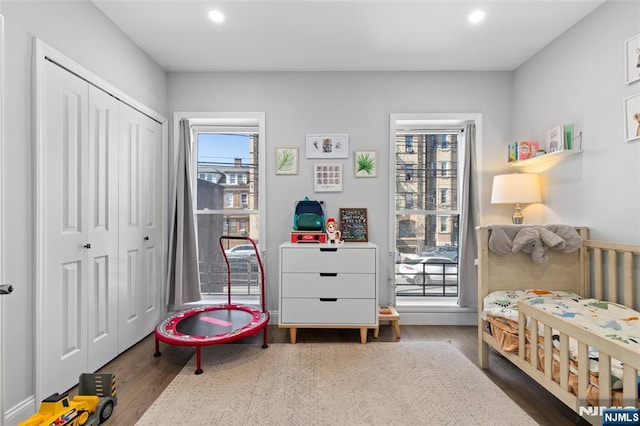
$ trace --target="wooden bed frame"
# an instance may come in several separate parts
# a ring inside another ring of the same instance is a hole
[[[571,253],[563,253],[553,250],[545,251],[550,260],[544,264],[533,264],[530,255],[520,252],[507,256],[502,256],[492,253],[488,247],[491,226],[478,228],[478,322],[479,364],[482,369],[489,368],[489,347],[494,349],[580,415],[593,424],[601,424],[601,407],[610,407],[610,363],[612,357],[624,362],[623,397],[625,406],[637,406],[638,396],[637,375],[640,368],[640,354],[613,340],[600,337],[561,319],[527,305],[519,303],[519,337],[518,354],[505,352],[495,338],[489,333],[486,322],[480,317],[485,296],[492,291],[534,288],[570,291],[585,297],[616,302],[640,311],[636,291],[640,291],[638,267],[640,256],[640,245],[634,245],[588,240],[588,229],[583,227],[575,227],[584,241],[583,248]],[[600,407],[585,407],[588,378],[588,366],[587,355],[588,345],[600,350]],[[538,338],[538,325],[544,325],[544,371],[538,370],[538,351],[531,351],[531,360],[525,359],[525,325],[528,318],[531,325],[530,332],[532,342]],[[578,341],[578,395],[574,395],[568,388],[569,368],[568,345],[569,337]],[[560,384],[553,380],[551,374],[552,351],[551,338],[552,328],[560,332]]]

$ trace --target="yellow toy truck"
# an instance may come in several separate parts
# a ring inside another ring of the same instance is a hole
[[[115,374],[89,374],[85,373],[80,376],[78,395],[70,399],[67,393],[61,394],[55,393],[42,401],[38,412],[25,421],[20,423],[19,426],[79,426],[83,425],[96,426],[104,422],[110,417],[117,402]]]

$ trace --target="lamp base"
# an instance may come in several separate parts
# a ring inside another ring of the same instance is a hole
[[[516,203],[516,205],[514,213],[512,217],[512,223],[515,224],[522,224],[524,220],[524,216],[522,215],[521,210],[519,203]]]

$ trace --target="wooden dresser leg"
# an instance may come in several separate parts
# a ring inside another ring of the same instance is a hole
[[[293,327],[292,326],[289,330],[290,338],[290,342],[291,344],[295,344],[296,343],[297,333],[297,328]]]
[[[367,338],[368,328],[364,327],[360,329],[361,342],[362,344],[366,344],[367,342]]]

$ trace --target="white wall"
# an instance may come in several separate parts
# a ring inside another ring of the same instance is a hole
[[[389,199],[389,119],[391,113],[481,113],[483,121],[483,157],[487,159],[482,170],[485,185],[490,182],[491,170],[497,168],[504,157],[502,146],[509,139],[511,116],[511,73],[370,72],[321,73],[169,73],[169,97],[172,111],[264,111],[266,115],[266,209],[267,243],[261,245],[267,252],[269,266],[267,272],[267,300],[269,309],[277,310],[277,246],[289,238],[295,201],[307,196],[326,201],[327,213],[336,217],[340,207],[368,207],[369,239],[380,247],[380,272],[385,274],[394,258],[388,254],[396,250],[388,244],[388,228],[393,222],[389,219],[388,205],[395,202]],[[343,164],[345,179],[342,193],[313,193],[311,167],[322,160],[305,159],[305,135],[309,133],[345,133],[349,135],[351,158],[334,160]],[[353,149],[377,149],[379,156],[378,177],[366,179],[353,178]],[[299,176],[275,175],[274,149],[278,146],[297,146],[300,150]],[[387,276],[381,276],[380,285],[387,286]],[[390,292],[383,288],[379,294],[384,299]]]
[[[147,106],[167,117],[166,73],[146,56],[87,0],[69,2],[3,1],[0,12],[5,17],[5,114],[2,192],[4,212],[4,237],[2,242],[4,259],[3,283],[11,283],[15,290],[5,301],[3,308],[3,330],[4,346],[4,374],[5,392],[3,396],[4,410],[18,414],[22,404],[34,395],[34,365],[35,347],[34,324],[34,267],[35,263],[34,242],[34,144],[32,128],[34,117],[32,111],[32,49],[33,37],[39,38]]]
[[[546,198],[545,207],[524,209],[529,222],[557,221],[590,226],[594,237],[639,243],[640,237],[640,143],[624,143],[622,132],[622,99],[640,91],[640,82],[629,88],[623,83],[623,41],[640,31],[640,7],[637,1],[609,1],[514,73],[383,73],[175,73],[168,76],[105,18],[88,0],[66,2],[2,1],[0,11],[5,17],[6,72],[5,77],[5,140],[2,173],[5,238],[2,242],[5,268],[1,282],[14,284],[15,290],[4,305],[3,320],[4,355],[5,411],[34,395],[33,267],[35,263],[33,221],[34,204],[31,69],[32,37],[38,37],[153,109],[169,118],[169,111],[266,111],[267,151],[267,251],[270,261],[267,280],[269,309],[277,308],[277,245],[289,236],[293,203],[306,195],[326,200],[330,214],[336,215],[339,207],[368,207],[370,220],[370,239],[381,247],[381,271],[387,270],[389,248],[387,239],[389,192],[388,159],[389,113],[427,112],[483,113],[483,145],[481,151],[482,224],[508,221],[512,210],[509,206],[491,206],[488,201],[493,175],[509,171],[504,162],[506,144],[515,139],[542,138],[546,130],[559,122],[574,122],[584,133],[585,153],[555,165],[544,174]],[[347,177],[343,193],[313,194],[311,166],[315,161],[304,159],[304,138],[307,133],[349,133],[351,149],[376,149],[381,162],[376,179],[352,179],[352,158],[343,161]],[[302,155],[299,176],[276,176],[273,168],[275,146],[298,146]]]
[[[624,67],[624,41],[640,32],[640,2],[610,0],[548,46],[514,73],[514,93],[513,140],[544,139],[545,132],[556,124],[575,122],[576,130],[583,132],[583,153],[552,165],[543,175],[545,198],[545,205],[525,214],[526,218],[541,222],[561,222],[587,226],[591,228],[591,238],[612,240],[638,244],[640,240],[640,141],[624,142],[623,99],[640,92],[640,81],[630,86],[625,84]]]

